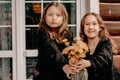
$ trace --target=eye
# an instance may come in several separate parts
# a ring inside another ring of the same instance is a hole
[[[85,23],[85,25],[89,25],[89,23]]]
[[[49,13],[48,16],[53,16],[55,14]]]
[[[97,25],[97,23],[93,23],[93,25]]]
[[[56,14],[57,17],[63,16],[60,14]]]

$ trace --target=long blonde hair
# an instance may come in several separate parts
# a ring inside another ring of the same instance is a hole
[[[83,41],[87,43],[88,41],[87,42],[87,37],[84,32],[84,26],[85,20],[88,15],[92,15],[95,16],[99,24],[101,31],[100,30],[98,37],[99,35],[100,40],[104,39],[102,38],[107,38],[111,41],[113,53],[117,52],[117,46],[113,40],[112,39],[110,35],[103,22],[103,19],[101,18],[102,17],[97,14],[92,12],[88,12],[90,13],[85,14],[82,19],[81,22],[80,26],[81,24],[80,32],[80,36]]]
[[[60,10],[63,16],[63,22],[61,26],[57,28],[55,32],[56,32],[57,36],[56,34],[56,37],[59,42],[61,40],[59,39],[65,35],[64,33],[66,33],[63,31],[68,31],[68,14],[66,9],[63,4],[56,2],[51,2],[51,3],[47,5],[44,9],[42,17],[39,24],[39,28],[43,28],[47,31],[50,31],[51,29],[46,23],[45,18],[47,11],[51,6],[54,6]]]

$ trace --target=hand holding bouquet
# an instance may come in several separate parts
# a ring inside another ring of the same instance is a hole
[[[63,41],[67,46],[62,52],[62,54],[64,54],[68,55],[68,58],[71,64],[78,64],[79,61],[84,58],[88,50],[88,48],[87,44],[82,41],[78,41],[77,38],[74,38],[72,45],[70,45],[70,41],[69,43],[67,39],[64,39]],[[85,77],[83,70],[82,72],[81,70],[78,74],[74,75],[71,76],[71,79],[74,80],[86,80]]]

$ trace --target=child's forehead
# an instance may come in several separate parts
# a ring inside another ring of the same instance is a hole
[[[51,6],[47,9],[51,8],[58,9],[56,10],[61,10],[63,9],[59,6],[53,5]]]
[[[57,11],[62,13],[62,8],[58,6],[53,5],[51,6],[47,9],[47,11],[51,10],[55,11],[53,10],[57,10]]]

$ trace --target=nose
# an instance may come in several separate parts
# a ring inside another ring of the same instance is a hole
[[[55,15],[53,15],[53,19],[56,19],[58,17]]]
[[[93,27],[92,23],[91,25],[90,23],[89,28],[92,29]]]

